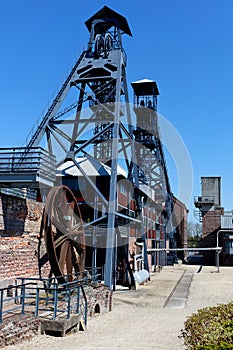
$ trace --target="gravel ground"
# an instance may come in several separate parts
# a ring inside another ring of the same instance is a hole
[[[227,303],[233,300],[233,267],[224,267],[220,268],[220,273],[216,273],[216,267],[203,267],[202,271],[197,273],[199,266],[177,265],[173,267],[166,267],[159,273],[152,275],[151,281],[142,286],[136,291],[128,291],[118,290],[114,293],[113,302],[113,311],[106,314],[96,316],[88,321],[88,326],[86,331],[68,335],[63,338],[53,337],[45,335],[35,336],[32,340],[21,343],[14,346],[8,346],[3,350],[45,350],[49,349],[70,350],[75,350],[79,349],[86,350],[111,349],[111,350],[127,348],[137,350],[151,349],[152,350],[176,350],[185,349],[182,339],[178,337],[187,317],[202,307],[216,305],[222,303]],[[194,273],[190,288],[189,288],[187,301],[184,308],[173,308],[164,307],[169,296],[184,273],[185,269]]]

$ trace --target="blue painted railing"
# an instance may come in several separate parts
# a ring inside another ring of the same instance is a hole
[[[11,285],[6,288],[0,288],[0,324],[3,323],[3,315],[15,312],[23,314],[27,311],[34,312],[36,317],[40,317],[44,315],[49,318],[56,319],[61,312],[68,320],[72,314],[82,312],[86,325],[88,311],[87,300],[84,287],[90,285],[94,285],[101,282],[102,276],[102,268],[96,268],[73,274],[75,275],[65,275],[66,284],[58,284],[56,277],[46,279],[32,278],[18,278],[15,285]]]
[[[24,314],[25,312],[25,300],[26,288],[26,284],[23,284],[19,286],[12,286],[14,285],[9,286],[6,288],[1,288],[0,291],[0,325],[3,321],[3,315],[9,313],[10,313],[18,311],[19,313]],[[18,294],[19,289],[20,290],[20,294]]]
[[[36,292],[36,296],[35,317],[44,317],[53,319],[56,319],[60,314],[70,320],[71,314],[77,314],[81,312],[84,317],[85,325],[87,322],[87,299],[85,293],[83,284],[75,284],[71,282],[65,285],[61,285],[50,288],[48,292],[44,295],[44,289],[37,287]]]

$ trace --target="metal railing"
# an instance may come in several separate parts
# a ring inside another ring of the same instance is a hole
[[[11,174],[24,173],[28,173],[37,172],[39,176],[43,176],[54,181],[56,173],[56,161],[55,156],[49,154],[47,151],[40,147],[33,147],[25,154],[26,148],[22,147],[15,148],[0,148],[0,174],[6,173]]]
[[[28,199],[36,200],[36,191],[32,189],[28,188],[27,189],[23,188],[6,188],[2,187],[4,188],[0,188],[0,193],[10,196],[18,197],[23,199],[27,198]]]
[[[215,197],[213,196],[194,196],[194,203],[198,203],[196,204],[200,203],[203,204],[208,203],[206,204],[210,203],[214,203],[215,201]]]
[[[1,288],[0,291],[0,324],[3,323],[3,315],[6,314],[10,314],[14,312],[20,312],[23,316],[25,313],[25,296],[26,286],[27,285],[23,284],[19,286],[15,285],[11,285],[6,288]],[[20,294],[18,296],[18,294],[19,289],[20,290]]]
[[[56,277],[46,279],[32,278],[18,278],[15,283],[15,285],[11,285],[5,288],[0,288],[0,324],[3,323],[3,316],[7,314],[18,313],[23,315],[27,312],[34,313],[35,317],[43,317],[55,319],[61,315],[69,319],[72,314],[76,314],[80,312],[83,314],[85,325],[87,322],[87,314],[88,310],[87,299],[85,292],[85,286],[94,285],[101,282],[102,272],[102,268],[93,268],[71,275],[65,275],[65,284],[58,284]]]
[[[75,284],[71,282],[65,285],[56,285],[48,290],[47,293],[44,293],[44,288],[36,287],[36,294],[35,317],[43,317],[50,318],[54,320],[61,315],[66,318],[70,320],[71,314],[78,314],[79,312],[83,313],[85,325],[87,322],[87,299],[85,293],[84,288],[82,284]]]
[[[202,216],[203,218],[202,212],[199,208],[198,210],[194,210],[193,213],[194,213],[194,217],[198,220],[200,221],[198,222],[202,222]]]

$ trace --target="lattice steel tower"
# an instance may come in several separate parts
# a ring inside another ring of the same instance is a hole
[[[132,35],[129,27],[126,18],[105,6],[85,22],[87,28],[90,34],[87,50],[83,51],[41,122],[36,131],[28,142],[24,157],[31,148],[40,144],[45,137],[48,148],[50,154],[60,155],[57,165],[58,169],[65,162],[71,160],[90,186],[89,194],[93,191],[93,202],[100,202],[102,207],[95,207],[95,216],[91,223],[93,227],[101,222],[106,224],[107,237],[106,238],[105,283],[110,287],[112,286],[113,264],[117,222],[121,215],[117,210],[116,204],[117,190],[117,180],[119,161],[119,157],[123,158],[127,178],[134,182],[137,177],[131,158],[133,146],[133,137],[126,78],[126,56],[122,44],[122,34]],[[105,191],[108,195],[103,195],[98,187],[91,177],[89,171],[82,167],[84,157],[98,169],[104,164],[110,167],[110,181],[106,185]],[[73,103],[66,104],[72,99],[76,99]],[[72,115],[75,109],[75,116]],[[127,103],[122,106],[122,102]]]
[[[69,181],[73,181],[75,195],[80,196],[84,178],[86,188],[84,205],[91,214],[84,226],[86,232],[92,231],[90,235],[94,246],[99,232],[104,232],[105,272],[105,284],[111,288],[114,286],[114,265],[116,261],[116,247],[120,240],[121,246],[125,245],[124,260],[128,252],[128,245],[130,233],[130,227],[126,223],[133,223],[142,237],[144,233],[142,212],[143,198],[147,192],[150,199],[163,214],[167,224],[170,220],[173,202],[168,179],[164,157],[159,135],[157,115],[157,99],[158,91],[156,83],[152,81],[144,81],[132,83],[135,95],[134,104],[134,111],[136,115],[136,127],[133,132],[126,77],[126,56],[122,44],[122,34],[132,36],[127,19],[106,6],[85,22],[90,35],[87,49],[83,51],[47,111],[42,117],[35,131],[31,133],[25,149],[20,151],[19,169],[21,164],[29,164],[24,160],[30,160],[31,151],[38,147],[46,144],[47,152],[54,163],[54,154],[57,161],[56,167],[58,178],[66,177],[68,186]],[[138,217],[130,216],[130,207],[124,213],[118,208],[117,201],[118,192],[117,185],[119,178],[129,183],[134,192],[134,196]],[[106,182],[98,184],[97,175],[103,175]],[[97,259],[95,246],[93,252],[93,260]],[[173,228],[168,226],[169,235]],[[49,164],[44,162],[43,170]]]
[[[148,79],[144,79],[142,80],[131,83],[134,93],[134,109],[136,116],[136,127],[134,131],[136,144],[136,154],[138,169],[138,174],[139,186],[144,192],[149,194],[148,196],[151,200],[151,205],[156,207],[157,214],[158,212],[166,228],[165,234],[167,234],[170,240],[171,248],[174,248],[174,230],[172,222],[172,215],[174,208],[173,201],[173,197],[170,186],[165,159],[159,127],[157,111],[157,96],[159,95],[159,91],[156,82]]]

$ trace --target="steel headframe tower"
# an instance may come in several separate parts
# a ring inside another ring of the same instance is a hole
[[[148,193],[148,200],[150,200],[151,205],[156,207],[156,210],[162,220],[164,229],[166,229],[165,233],[169,238],[171,248],[174,248],[174,230],[172,222],[172,216],[174,207],[173,200],[173,196],[171,191],[165,158],[162,145],[157,112],[157,96],[159,95],[159,91],[156,82],[148,79],[145,79],[131,83],[134,93],[134,109],[136,116],[136,129],[134,130],[136,146],[136,156],[138,163],[139,186],[145,194]]]
[[[127,105],[129,101],[126,78],[126,57],[122,44],[122,34],[132,35],[125,17],[105,6],[84,23],[90,33],[90,37],[87,48],[76,62],[71,71],[38,127],[27,145],[27,149],[39,145],[45,137],[50,154],[64,154],[58,160],[57,167],[68,160],[72,160],[98,197],[103,203],[102,218],[98,212],[98,218],[94,219],[90,224],[95,225],[103,219],[107,221],[107,230],[105,268],[105,284],[111,288],[113,287],[114,250],[116,237],[116,216],[120,215],[117,211],[116,205],[117,191],[117,173],[120,152],[122,154],[126,164],[127,176],[131,180],[135,178],[131,158],[133,143],[132,125],[129,107]],[[109,197],[104,196],[82,167],[77,159],[82,156],[86,158],[98,167],[105,163],[111,168],[110,174]],[[64,103],[70,101],[69,96],[73,99],[75,94],[76,101],[68,105]],[[71,116],[75,108],[75,117]],[[125,124],[121,121],[123,117]],[[122,102],[127,103],[122,106]],[[130,147],[131,152],[127,151]]]

